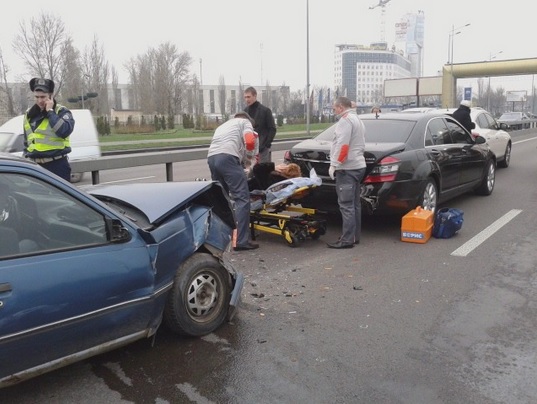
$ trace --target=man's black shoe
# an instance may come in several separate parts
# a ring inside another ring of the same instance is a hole
[[[342,241],[338,241],[334,243],[327,243],[327,246],[330,248],[338,249],[353,248],[354,246],[354,244],[347,244],[340,242]]]
[[[248,244],[244,245],[236,245],[238,246],[234,247],[234,251],[240,251],[253,250],[259,248],[259,244],[250,242]]]

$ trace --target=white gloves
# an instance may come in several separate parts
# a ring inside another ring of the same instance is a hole
[[[334,165],[333,167],[332,164],[329,169],[329,175],[332,180],[335,180],[335,173],[336,169]]]

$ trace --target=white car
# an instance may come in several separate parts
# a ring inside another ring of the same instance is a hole
[[[75,127],[70,137],[72,151],[69,155],[69,160],[92,159],[101,158],[101,150],[97,130],[90,110],[84,109],[72,109],[71,111],[75,120]],[[9,120],[0,126],[0,152],[6,152],[21,156],[25,148],[24,141],[25,141],[23,129],[23,115],[19,115]],[[81,181],[84,173],[73,173],[71,175],[71,182],[74,183]]]
[[[489,112],[482,108],[478,107],[472,107],[470,113],[472,121],[475,123],[475,129],[471,130],[474,137],[478,135],[486,139],[487,143],[496,156],[498,167],[504,168],[508,167],[510,163],[512,143],[511,137],[507,131],[507,125],[503,123],[498,122]],[[455,108],[448,109],[439,109],[433,112],[441,112],[451,114],[457,109]]]

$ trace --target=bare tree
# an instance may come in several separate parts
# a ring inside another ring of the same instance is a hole
[[[189,72],[192,57],[186,52],[179,52],[176,46],[167,41],[156,48],[151,48],[143,55],[129,61],[126,66],[130,76],[136,98],[139,102],[138,106],[143,112],[173,115],[180,113],[184,102],[186,86],[190,79]]]
[[[477,94],[471,97],[475,99],[479,106],[484,106],[486,109],[487,105],[487,101],[488,87],[485,82],[483,78],[479,78],[477,81]]]
[[[192,103],[193,107],[194,115],[198,116],[203,112],[201,102],[202,101],[200,95],[200,86],[201,86],[196,75],[195,74],[193,78],[192,89]]]
[[[263,98],[261,102],[272,110],[274,110],[272,92],[271,93],[271,88],[269,80],[267,80],[265,85],[265,89]]]
[[[290,92],[289,97],[289,101],[286,112],[288,116],[295,118],[299,118],[299,119],[303,118],[305,111],[305,96],[303,91],[299,90],[295,92]]]
[[[119,88],[119,82],[118,73],[116,69],[112,66],[111,68],[112,86],[112,92],[113,92],[112,96],[113,104],[112,108],[117,109],[121,109],[122,107],[122,100],[117,98],[118,93],[117,89]]]
[[[82,74],[80,52],[72,45],[72,41],[70,38],[66,43],[64,47],[66,54],[65,62],[62,69],[63,83],[61,93],[56,92],[56,97],[63,102],[66,100],[74,99],[78,99],[83,90],[80,84],[80,78]]]
[[[145,114],[152,114],[156,112],[155,102],[154,101],[155,95],[153,92],[154,73],[150,55],[146,55],[138,56],[137,62],[138,66],[138,71],[137,86],[135,89],[138,95],[139,103],[139,107]]]
[[[226,115],[226,88],[224,76],[220,76],[219,79],[218,93],[220,113],[224,116]]]
[[[490,113],[497,117],[501,115],[505,110],[505,106],[507,101],[506,90],[502,87],[498,87],[495,91],[491,93],[491,109]]]
[[[110,72],[109,64],[105,57],[103,45],[99,43],[98,39],[95,35],[91,46],[85,50],[82,60],[83,60],[81,81],[82,91],[81,93],[86,94],[96,93],[97,97],[88,99],[88,106],[96,115],[108,115],[110,111],[108,99],[108,84]]]
[[[7,79],[7,74],[9,71],[8,67],[5,63],[3,57],[3,52],[0,46],[0,82],[1,80],[0,89],[0,105],[4,105],[6,111],[9,117],[15,116],[14,106],[12,94],[8,86]]]
[[[62,18],[43,12],[36,18],[31,18],[29,25],[24,20],[19,23],[20,33],[16,35],[13,43],[13,47],[16,53],[23,59],[27,66],[27,70],[28,74],[46,78],[50,78],[55,81],[56,85],[55,91],[60,93],[64,79],[64,68],[68,52],[64,52],[71,42],[71,37],[66,31]]]
[[[131,109],[138,109],[140,104],[139,101],[138,89],[139,85],[138,64],[135,58],[132,58],[124,64],[125,69],[128,71],[129,77],[130,82],[132,87],[129,93],[129,105]]]

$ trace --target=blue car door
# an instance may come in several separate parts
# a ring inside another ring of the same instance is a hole
[[[154,311],[153,294],[154,274],[152,268],[149,249],[132,228],[125,227],[130,234],[122,243],[111,242],[107,224],[107,211],[100,206],[38,179],[16,174],[1,174],[14,185],[9,192],[9,209],[0,223],[2,241],[9,239],[9,248],[0,249],[0,379],[17,372],[75,354],[83,356],[92,350],[98,351],[111,342],[126,343],[145,335]]]

